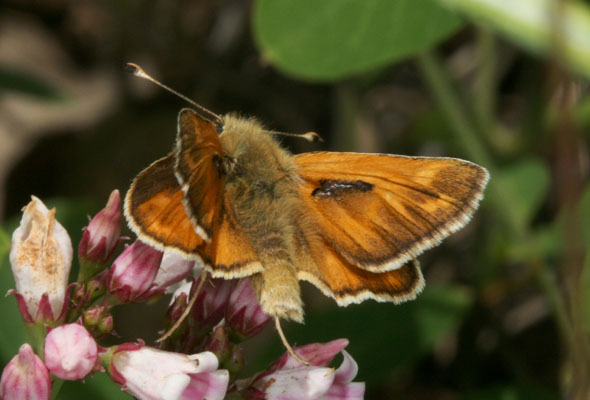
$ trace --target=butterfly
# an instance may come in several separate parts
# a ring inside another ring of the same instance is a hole
[[[228,279],[249,277],[263,311],[276,318],[304,322],[299,280],[308,281],[341,306],[368,300],[398,303],[413,299],[424,288],[424,280],[416,257],[465,225],[478,207],[489,177],[486,169],[471,162],[453,158],[415,157],[385,154],[314,152],[292,155],[278,143],[274,132],[265,129],[257,120],[232,114],[219,116],[195,104],[210,116],[204,117],[188,107],[178,113],[176,145],[169,154],[151,164],[134,179],[125,197],[125,215],[130,227],[141,240],[163,251],[173,251],[187,258],[199,259],[213,277]]]

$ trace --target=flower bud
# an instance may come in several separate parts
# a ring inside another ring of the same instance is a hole
[[[97,305],[89,308],[83,312],[82,316],[82,320],[86,328],[96,336],[99,337],[103,335],[111,332],[113,328],[113,320],[108,308],[102,305]]]
[[[228,336],[227,331],[223,325],[224,324],[220,324],[215,327],[213,331],[209,336],[205,344],[204,349],[213,353],[222,364],[230,355],[230,345]]]
[[[223,318],[230,295],[234,285],[233,281],[221,279],[207,279],[202,288],[198,296],[190,315],[199,330],[207,332]],[[194,281],[189,298],[192,296],[194,290],[198,287],[201,276],[198,281]]]
[[[122,302],[136,301],[145,300],[152,286],[162,259],[162,252],[155,249],[150,246],[139,241],[135,241],[132,245],[126,247],[124,251],[117,257],[109,271],[106,279],[107,289],[110,295]]]
[[[50,210],[37,198],[32,195],[32,201],[26,206],[19,227],[13,232],[10,259],[17,290],[9,292],[15,294],[24,321],[30,323],[54,323],[64,318],[67,311],[68,280],[73,254],[72,244],[69,235],[62,225],[55,219],[55,209]]]
[[[241,346],[236,344],[230,343],[230,353],[228,358],[224,361],[223,366],[232,374],[236,374],[241,371],[244,367],[245,363],[243,353]]]
[[[129,344],[121,345],[111,352],[112,356],[108,364],[108,371],[114,381],[119,384],[128,392],[139,399],[157,400],[162,399],[197,399],[220,400],[224,398],[229,380],[229,373],[225,370],[218,370],[218,361],[213,353],[207,352],[191,355],[163,351],[147,347],[141,344]]]
[[[191,282],[186,282],[179,286],[176,290],[173,295],[168,309],[166,315],[166,320],[167,326],[171,326],[180,318],[187,306],[189,301],[188,297],[193,283]]]
[[[96,342],[84,327],[76,323],[72,323],[57,327],[51,330],[46,337],[45,342],[45,362],[49,370],[57,377],[66,380],[77,380],[82,378],[89,374],[94,368],[96,364],[98,347]]]
[[[100,336],[101,335],[107,334],[113,332],[114,324],[113,318],[112,315],[107,315],[101,320],[97,326],[97,332]]]
[[[79,281],[84,282],[106,267],[120,241],[121,217],[121,204],[119,190],[114,190],[110,195],[106,207],[96,214],[87,227],[83,228],[83,235],[78,247],[78,254],[80,261],[80,272]]]
[[[267,324],[270,321],[271,317],[263,311],[260,305],[248,278],[243,278],[237,285],[232,292],[229,299],[225,315],[226,322],[229,328],[243,339],[254,336],[260,332]]]
[[[41,400],[50,399],[51,383],[48,370],[42,361],[34,352],[30,345],[25,343],[20,347],[19,352],[5,367],[0,378],[0,399],[7,400]]]

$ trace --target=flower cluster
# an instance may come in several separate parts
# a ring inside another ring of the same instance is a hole
[[[167,252],[163,253],[140,241],[125,246],[117,256],[121,241],[121,199],[118,191],[113,191],[105,207],[85,227],[78,248],[78,276],[75,282],[68,283],[73,259],[73,247],[67,231],[56,219],[56,209],[50,210],[36,197],[25,207],[20,225],[13,233],[10,260],[17,288],[8,292],[15,295],[24,324],[31,335],[32,345],[25,343],[3,370],[0,380],[0,399],[49,399],[62,385],[54,385],[55,380],[81,380],[90,374],[106,372],[124,390],[139,399],[222,399],[227,396],[238,399],[362,399],[365,384],[352,382],[357,372],[357,364],[344,349],[349,342],[342,339],[323,344],[318,343],[295,348],[298,355],[309,361],[310,365],[301,364],[286,353],[264,371],[246,379],[236,380],[237,373],[244,367],[243,342],[261,332],[271,318],[262,311],[249,279],[234,280],[210,279],[200,263]],[[100,346],[103,337],[114,335],[113,308],[123,303],[150,301],[160,298],[176,286],[167,314],[167,326],[179,324],[170,337],[156,347],[147,346],[141,339],[107,347]],[[340,353],[344,356],[341,365],[335,369],[329,366],[335,356]],[[186,312],[189,316],[181,323],[180,316]],[[195,296],[194,306],[189,300]]]

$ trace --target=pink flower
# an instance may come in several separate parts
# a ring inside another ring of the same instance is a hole
[[[163,351],[137,344],[128,344],[119,345],[112,355],[108,370],[114,381],[122,386],[125,390],[138,399],[152,400],[167,399],[195,399],[220,400],[224,398],[229,380],[229,373],[225,370],[218,370],[218,361],[213,353],[207,352],[191,355]]]
[[[10,259],[17,290],[8,292],[16,295],[20,311],[24,321],[30,323],[53,323],[64,318],[67,310],[66,301],[68,282],[73,253],[71,241],[67,232],[55,218],[55,209],[50,210],[37,198],[32,195],[32,201],[26,206],[19,227],[13,232]]]
[[[202,288],[198,296],[190,315],[195,321],[197,326],[201,329],[209,329],[217,324],[223,318],[231,292],[234,286],[234,282],[230,280],[220,279],[207,279]],[[193,292],[199,284],[201,277],[193,283],[189,297],[192,296]]]
[[[123,302],[146,300],[148,297],[162,259],[162,252],[159,251],[139,241],[135,241],[132,245],[126,247],[124,251],[115,260],[108,273],[106,280],[107,289],[110,294]]]
[[[50,331],[46,337],[45,342],[45,362],[47,367],[53,374],[59,378],[67,380],[75,380],[83,378],[93,370],[96,364],[98,347],[94,339],[83,326],[75,323],[60,326]]]
[[[0,378],[0,399],[7,400],[40,400],[49,399],[51,387],[51,383],[48,370],[40,359],[34,352],[30,345],[25,343],[20,347],[19,352],[5,367]]]
[[[196,261],[187,259],[171,252],[164,252],[160,266],[150,290],[146,295],[150,297],[156,294],[162,293],[170,286],[181,281],[191,275],[191,273],[196,266],[197,269],[202,268],[202,264],[196,265]]]
[[[114,190],[109,197],[106,207],[99,212],[90,222],[88,226],[83,229],[83,235],[78,247],[78,254],[81,260],[92,263],[105,265],[112,256],[120,240],[121,218],[121,204],[120,195],[118,190]]]
[[[273,400],[334,400],[338,399],[345,400],[364,399],[364,383],[352,382],[358,371],[358,367],[355,361],[344,349],[348,344],[348,339],[338,339],[324,344],[318,343],[295,348],[295,352],[300,356],[310,362],[310,366],[303,365],[286,353],[268,368],[269,369],[256,377],[247,390],[251,398]],[[340,351],[345,359],[337,370],[326,367]]]
[[[248,278],[243,278],[233,290],[229,299],[225,315],[226,322],[229,328],[243,338],[251,337],[259,333],[267,324],[270,321],[271,317],[263,311],[260,305]]]

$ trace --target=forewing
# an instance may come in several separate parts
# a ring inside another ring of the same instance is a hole
[[[175,161],[174,153],[151,164],[136,177],[126,195],[125,202],[125,215],[130,227],[137,235],[143,241],[162,251],[171,250],[178,252],[188,257],[193,257],[199,254],[204,245],[203,239],[197,234],[186,213],[182,203],[183,193],[177,182],[173,169]]]
[[[174,175],[175,156],[172,154],[153,163],[136,177],[127,193],[125,201],[125,215],[131,229],[138,235],[139,239],[162,251],[174,251],[188,258],[201,258],[214,277],[222,277],[228,279],[247,276],[261,271],[262,267],[241,228],[235,219],[229,201],[225,201],[212,242],[208,244],[197,234],[185,210],[183,203],[184,194]]]
[[[210,242],[214,231],[221,215],[223,200],[224,185],[221,167],[223,152],[219,138],[214,124],[201,118],[193,111],[189,109],[182,109],[178,117],[177,156],[174,171],[177,179],[185,195],[184,204],[197,233],[206,241]]]
[[[300,196],[311,221],[327,247],[353,265],[369,271],[379,273],[400,268],[427,249],[436,245],[444,238],[463,227],[469,220],[477,207],[488,179],[488,173],[484,168],[463,160],[448,158],[411,157],[375,154],[317,152],[302,154],[294,157],[302,182],[300,186]]]
[[[208,247],[204,257],[207,263],[212,266],[211,274],[215,277],[220,277],[226,279],[231,279],[245,277],[262,271],[262,266],[256,254],[251,247],[250,242],[236,218],[232,207],[228,199],[224,200],[221,219],[212,242]]]

